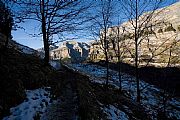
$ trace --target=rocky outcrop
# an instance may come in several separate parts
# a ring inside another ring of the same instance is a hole
[[[85,43],[82,42],[82,43],[74,41],[66,41],[62,43],[61,43],[58,48],[51,51],[50,50],[50,55],[52,59],[56,60],[60,59],[59,60],[61,59],[62,60],[68,60],[68,59],[72,62],[79,62],[84,60],[88,57],[89,49],[89,45]]]

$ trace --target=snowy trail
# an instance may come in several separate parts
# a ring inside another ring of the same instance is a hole
[[[76,87],[74,84],[74,80],[76,80],[76,78],[74,74],[68,72],[65,77],[66,77],[62,87],[61,91],[57,91],[60,93],[60,97],[57,98],[57,100],[53,100],[52,102],[52,95],[50,94],[51,88],[49,87],[41,88],[33,90],[26,90],[27,97],[22,103],[17,106],[10,109],[10,113],[11,115],[4,117],[3,120],[31,120],[35,119],[46,120],[60,120],[58,119],[65,120],[76,120],[78,115],[77,116],[78,110],[78,105],[77,98]],[[62,78],[58,78],[57,81],[58,81],[57,86],[62,82]]]
[[[78,106],[77,99],[77,95],[75,85],[73,83],[75,79],[76,78],[72,78],[75,77],[70,73],[68,73],[67,76],[66,80],[63,86],[62,91],[58,91],[61,92],[61,96],[57,98],[57,102],[52,104],[48,107],[46,112],[43,115],[41,119],[42,120],[60,120],[58,119],[65,120],[77,120],[77,110]]]
[[[142,101],[142,105],[145,107],[147,112],[151,115],[153,119],[155,119],[157,115],[157,111],[163,108],[163,104],[162,102],[163,98],[161,94],[162,94],[162,90],[157,88],[153,85],[151,85],[141,80],[140,83]],[[106,69],[105,67],[89,64],[72,64],[68,66],[83,74],[85,74],[89,76],[91,81],[94,82],[98,83],[103,84],[105,83]],[[130,95],[131,99],[135,100],[136,98],[136,84],[135,79],[133,76],[123,73],[121,73],[122,77],[122,88]],[[167,115],[170,117],[174,116],[178,119],[180,119],[180,110],[179,112],[180,106],[180,99],[178,98],[171,98],[167,100]],[[119,88],[118,73],[117,71],[110,70],[110,79],[109,83],[117,88]]]

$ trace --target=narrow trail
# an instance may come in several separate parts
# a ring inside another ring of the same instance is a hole
[[[42,117],[42,120],[75,120],[77,119],[78,107],[77,92],[75,83],[76,77],[77,76],[73,74],[75,73],[67,72],[65,78],[65,82],[63,83],[61,91],[59,91],[61,95],[57,98],[57,102],[50,105],[45,113]]]

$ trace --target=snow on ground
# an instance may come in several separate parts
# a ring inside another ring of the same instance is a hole
[[[61,65],[59,61],[52,60],[49,62],[51,66],[57,70],[59,70],[61,67]]]
[[[27,54],[35,54],[38,52],[32,48],[29,47],[18,43],[15,41],[11,40],[10,43],[12,46],[16,46],[20,51],[21,52]]]
[[[163,108],[163,98],[161,94],[162,94],[162,90],[157,88],[153,85],[151,85],[141,80],[140,81],[141,94],[142,100],[142,104],[145,108],[148,113],[151,114],[152,118],[155,119],[157,114],[157,111]],[[88,64],[72,64],[68,66],[70,66],[82,73],[87,74],[93,82],[99,83],[101,84],[105,83],[106,73],[106,69],[107,68],[96,65]],[[132,76],[124,73],[121,73],[122,83],[122,87],[134,101],[136,98],[136,86],[135,77]],[[168,116],[172,116],[173,115],[178,119],[180,119],[180,111],[177,110],[172,108],[176,108],[180,109],[180,99],[178,98],[171,98],[173,99],[168,99],[167,104],[168,107],[167,112]],[[109,83],[117,88],[119,88],[118,72],[117,71],[109,70],[110,72],[110,78]]]
[[[46,88],[41,88],[33,90],[27,90],[26,92],[27,96],[26,100],[22,101],[24,102],[22,103],[17,106],[10,109],[10,111],[11,115],[3,118],[3,120],[33,120],[33,118],[38,112],[40,115],[44,112],[45,112],[47,105],[50,104],[50,88],[48,87]]]
[[[26,54],[35,54],[37,52],[33,49],[20,44],[17,44],[17,45],[21,52],[25,53]]]
[[[127,116],[125,113],[114,106],[112,105],[107,106],[109,107],[105,107],[103,108],[104,112],[104,114],[105,112],[108,117],[108,119],[113,120],[129,120],[128,114]]]
[[[38,51],[34,49],[27,46],[21,44],[13,40],[10,40],[9,43],[9,47],[12,47],[19,51],[19,52],[27,54],[37,55],[40,56],[40,52],[39,54]]]

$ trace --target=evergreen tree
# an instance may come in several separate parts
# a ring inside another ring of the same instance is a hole
[[[10,37],[11,39],[11,32],[13,24],[13,19],[12,14],[9,8],[7,8],[9,7],[5,5],[5,2],[1,1],[3,0],[0,0],[0,33],[4,34],[6,36],[5,47],[7,47],[9,40]]]

